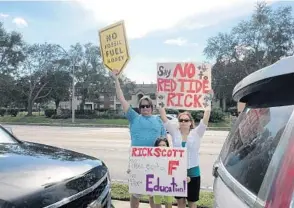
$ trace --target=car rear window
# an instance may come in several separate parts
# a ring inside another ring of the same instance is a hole
[[[268,167],[282,134],[294,108],[294,106],[279,106],[281,107],[259,108],[245,108],[243,112],[239,116],[238,120],[232,129],[223,147],[221,154],[221,159],[228,172],[240,183],[250,191],[256,195],[257,195],[259,191]]]

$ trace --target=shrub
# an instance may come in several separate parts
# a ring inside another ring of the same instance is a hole
[[[60,109],[60,115],[61,115],[66,118],[70,118],[72,114],[72,110],[70,109]]]
[[[105,112],[109,109],[102,108],[96,109],[98,112]]]
[[[71,117],[71,110],[69,109],[60,109],[60,114],[56,114],[56,113],[50,117],[53,119],[67,119]]]
[[[115,110],[110,110],[104,111],[106,110],[101,111],[95,110],[76,110],[75,113],[75,118],[80,119],[121,119],[125,118],[124,114],[120,113],[119,113]],[[53,119],[66,119],[71,118],[72,114],[72,111],[69,109],[61,109],[60,111],[60,115],[58,115],[54,113],[51,117]],[[45,113],[46,115],[46,112]]]
[[[237,107],[230,107],[229,109],[228,107],[228,111],[232,116],[236,116],[238,114]]]
[[[95,119],[99,117],[95,114],[78,114],[74,116],[76,117],[74,118],[81,119]]]
[[[19,112],[19,110],[17,109],[8,109],[7,111],[8,115],[12,115],[10,116],[16,117]]]
[[[95,115],[96,114],[95,110],[76,110],[75,113],[77,115]]]
[[[45,112],[44,111],[46,117],[49,118],[50,118],[54,115],[56,115],[56,110],[54,109],[46,109]]]
[[[224,120],[226,115],[222,110],[223,109],[218,108],[214,108],[213,110],[212,108],[210,119],[209,121],[213,123],[215,123],[220,122]]]
[[[202,111],[193,111],[192,110],[191,115],[195,122],[199,122],[203,117],[204,112]]]
[[[0,109],[0,116],[4,116],[6,112],[6,109]]]
[[[210,117],[209,122],[215,123],[220,122],[224,120],[226,115],[225,112],[224,112],[219,108],[213,108],[211,112],[211,113]],[[204,111],[191,111],[192,118],[193,118],[195,122],[199,122],[203,117],[204,113]]]
[[[75,117],[79,119],[94,119],[98,117],[95,110],[76,110],[75,113]]]
[[[68,115],[60,115],[54,114],[54,116],[53,114],[51,118],[54,119],[68,119],[69,118]]]

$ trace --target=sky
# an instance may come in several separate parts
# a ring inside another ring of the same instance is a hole
[[[125,20],[126,31],[129,44],[130,60],[127,66],[124,70],[125,75],[137,83],[156,83],[156,64],[159,62],[174,62],[193,61],[198,62],[209,61],[213,64],[213,60],[207,60],[203,53],[208,38],[216,35],[220,32],[228,32],[236,25],[243,20],[249,19],[256,5],[257,0],[207,0],[203,1],[189,0],[174,1],[166,0],[140,0],[114,0],[110,1],[102,0],[45,1],[4,1],[0,0],[0,21],[4,23],[4,27],[9,31],[15,30],[23,34],[24,40],[29,43],[55,43],[60,45],[66,49],[71,45],[79,42],[84,44],[90,42],[99,45],[98,33],[99,29],[121,20]],[[289,5],[294,6],[294,1],[267,1],[271,6],[275,7]]]

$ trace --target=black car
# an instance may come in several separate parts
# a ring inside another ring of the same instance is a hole
[[[89,208],[111,208],[111,198],[110,179],[107,166],[99,159],[75,152],[55,147],[30,142],[20,141],[6,129],[0,125],[0,208]]]

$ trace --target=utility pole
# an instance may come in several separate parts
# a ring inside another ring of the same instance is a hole
[[[68,59],[70,62],[70,66],[72,66],[72,103],[71,107],[72,113],[72,123],[76,122],[75,121],[75,110],[74,106],[75,102],[74,103],[75,93],[75,70],[76,64],[75,66],[75,61],[73,61],[73,60],[67,52],[62,46],[58,45],[57,45],[64,53],[68,58]]]
[[[72,81],[72,123],[75,123],[75,109],[74,104],[75,104],[74,100],[75,96],[75,85],[74,81],[75,67],[76,66],[72,65],[72,74],[73,72]]]

